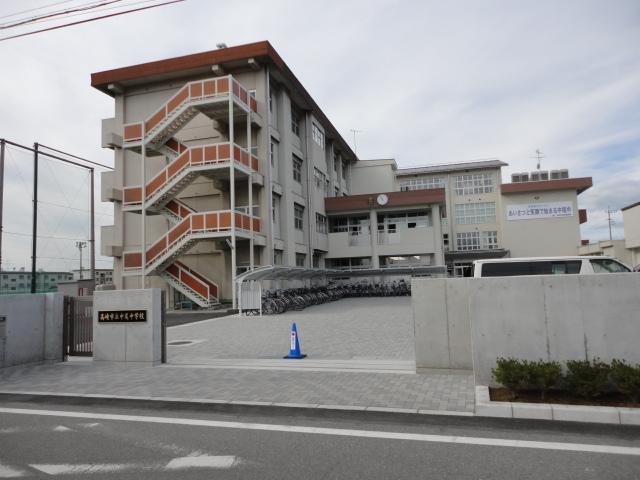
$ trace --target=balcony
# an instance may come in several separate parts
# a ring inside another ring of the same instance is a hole
[[[109,171],[107,172],[102,172],[100,177],[101,197],[101,202],[112,202],[116,201],[121,202],[123,199],[123,191],[119,188],[115,188],[115,183],[116,175],[114,171]]]
[[[100,226],[100,252],[102,256],[111,257],[121,257],[123,252],[122,242],[116,238],[114,224],[109,226]]]
[[[230,75],[227,76],[190,82],[183,87],[154,113],[144,121],[125,124],[124,128],[123,147],[141,151],[144,134],[144,141],[147,149],[160,153],[158,148],[170,139],[174,134],[199,113],[203,113],[211,119],[226,119],[229,112],[229,100],[231,96],[234,115],[239,115],[258,112],[257,102],[241,84]]]

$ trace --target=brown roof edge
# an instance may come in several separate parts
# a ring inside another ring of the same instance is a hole
[[[505,194],[514,193],[523,193],[539,191],[566,190],[576,190],[578,194],[582,193],[593,185],[592,177],[581,177],[577,178],[573,178],[553,180],[534,181],[526,182],[520,182],[501,184],[501,193]]]
[[[313,113],[327,128],[328,138],[335,138],[346,153],[353,158],[357,159],[356,155],[314,100],[274,48],[268,40],[253,43],[214,50],[135,65],[91,74],[91,86],[109,95],[113,95],[107,88],[109,84],[130,80],[178,72],[221,63],[251,58],[259,58],[270,61],[277,68],[290,80],[294,87],[311,107]]]
[[[430,204],[445,204],[445,188],[439,188],[437,189],[428,189],[398,192],[384,192],[336,197],[329,197],[325,198],[325,210],[327,214],[360,210],[380,209],[404,206],[422,206]],[[382,193],[388,196],[388,202],[384,205],[379,205],[376,198]]]
[[[640,206],[640,201],[635,203],[634,203],[627,206],[621,208],[621,211],[624,211],[633,208],[637,206]]]

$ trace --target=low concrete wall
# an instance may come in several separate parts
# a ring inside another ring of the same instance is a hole
[[[592,359],[598,357],[606,361],[618,358],[640,364],[640,274],[601,274],[597,275],[577,275],[466,279],[414,279],[412,285],[416,338],[416,364],[418,368],[461,368],[471,358],[477,384],[492,384],[491,370],[497,357],[510,356],[532,360],[545,360]]]
[[[0,296],[0,315],[6,317],[3,334],[0,326],[0,368],[33,363],[63,361],[62,348],[64,296],[59,293],[47,293],[49,294]]]
[[[469,286],[468,279],[439,279],[413,278],[412,283],[412,302],[414,317],[414,329],[416,364],[417,371],[437,369],[451,369],[472,370],[472,364],[470,322],[467,301],[460,301],[469,297]]]
[[[162,306],[162,289],[155,288],[151,289],[99,291],[94,291],[93,316],[93,361],[160,363],[162,352],[161,336]],[[147,320],[143,322],[102,323],[98,321],[99,311],[119,311],[121,310],[145,310]]]

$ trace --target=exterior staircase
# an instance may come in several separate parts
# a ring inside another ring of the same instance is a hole
[[[124,124],[123,148],[152,155],[159,154],[169,158],[169,164],[143,186],[124,187],[122,205],[124,211],[141,211],[144,197],[144,209],[164,215],[172,224],[167,233],[150,246],[143,255],[141,251],[123,252],[123,275],[140,275],[145,258],[144,275],[160,275],[167,283],[203,308],[210,308],[219,303],[219,288],[216,283],[178,260],[199,241],[226,238],[232,235],[253,239],[253,233],[261,231],[261,220],[247,212],[228,210],[198,212],[175,197],[199,176],[229,178],[228,172],[231,167],[255,181],[254,173],[259,172],[259,160],[246,149],[234,143],[228,142],[188,147],[173,136],[199,113],[216,120],[227,121],[237,112],[245,114],[253,121],[252,115],[258,111],[257,100],[236,80],[229,75],[223,77],[194,81],[186,84],[145,121]]]

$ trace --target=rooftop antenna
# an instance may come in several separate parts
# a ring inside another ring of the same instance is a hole
[[[608,220],[609,236],[611,242],[612,240],[612,225],[615,225],[615,221],[611,218],[611,213],[613,213],[615,212],[610,209],[610,206],[607,207]]]
[[[353,134],[354,153],[358,152],[357,151],[357,147],[356,138],[357,133],[361,133],[364,131],[355,129],[350,129],[350,130]]]
[[[540,171],[541,169],[541,161],[544,157],[545,158],[542,154],[542,152],[539,148],[535,150],[535,157],[537,161],[537,170]]]

